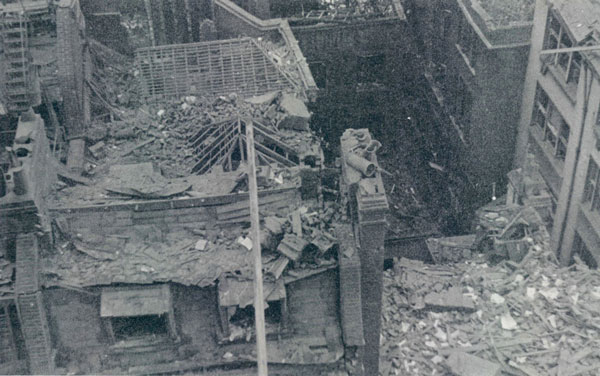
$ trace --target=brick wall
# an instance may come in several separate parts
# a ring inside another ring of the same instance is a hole
[[[219,319],[217,308],[217,293],[215,287],[202,288],[191,286],[185,286],[172,284],[171,289],[173,296],[173,301],[175,317],[178,332],[184,341],[190,340],[194,349],[206,354],[211,353],[218,346],[216,340],[217,336],[216,329],[218,327]]]
[[[338,313],[339,309],[338,300],[338,274],[337,270],[332,270],[291,283],[286,286],[290,326],[298,336],[324,336],[326,327],[332,327],[339,328],[339,320]]]
[[[85,373],[96,373],[106,366],[102,361],[110,352],[111,338],[100,316],[100,289],[92,288],[82,292],[60,288],[44,289],[44,298],[48,305],[49,321],[54,347],[57,351],[57,367],[67,367],[70,361]],[[214,287],[205,288],[189,287],[176,284],[171,284],[175,322],[178,334],[190,352],[199,351],[204,354],[211,354],[217,347],[215,330],[218,321],[216,290]]]
[[[383,285],[384,243],[387,227],[386,215],[389,210],[381,175],[378,171],[372,178],[367,178],[347,163],[346,158],[349,153],[353,153],[357,140],[352,130],[347,130],[341,138],[343,183],[340,188],[348,198],[348,207],[352,219],[355,239],[358,239],[358,250],[361,271],[360,278],[363,327],[363,334],[365,342],[363,361],[365,372],[369,375],[378,375],[381,319],[381,312]],[[357,186],[362,183],[372,188],[372,193],[363,193]],[[370,161],[377,166],[377,159],[375,155],[370,155]]]
[[[120,234],[138,226],[155,226],[166,232],[187,227],[201,228],[249,221],[249,206],[246,194],[232,194],[232,195],[176,200],[165,200],[149,201],[132,204],[117,204],[86,207],[56,208],[51,210],[51,216],[65,218],[70,231],[74,232],[89,229],[101,234]],[[261,191],[259,195],[260,210],[262,214],[275,213],[286,214],[287,207],[298,199],[299,195],[295,188],[281,190]]]
[[[84,108],[83,104],[85,92],[84,87],[84,56],[83,40],[85,29],[85,22],[79,7],[79,2],[75,0],[70,5],[56,7],[57,41],[58,75],[64,108],[67,132],[70,138],[83,137],[85,128],[84,119]]]
[[[359,255],[352,232],[352,228],[350,224],[339,227],[336,231],[336,236],[340,242],[340,246],[338,256],[339,264],[340,308],[343,338],[345,346],[364,346],[362,310],[361,289],[361,265]]]

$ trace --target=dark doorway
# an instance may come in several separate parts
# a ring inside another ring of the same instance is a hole
[[[121,317],[113,317],[111,322],[115,340],[123,340],[136,339],[141,337],[154,336],[163,336],[168,333],[167,324],[167,319],[166,315],[142,315],[144,316]]]

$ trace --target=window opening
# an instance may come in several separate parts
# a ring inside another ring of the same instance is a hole
[[[143,316],[121,317],[114,317],[110,319],[115,340],[119,341],[124,340],[132,340],[147,337],[162,337],[168,335],[167,319],[166,315],[141,315]]]

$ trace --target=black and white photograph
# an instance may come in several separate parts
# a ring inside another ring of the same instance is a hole
[[[0,0],[0,375],[413,376],[600,376],[600,104],[600,0]]]

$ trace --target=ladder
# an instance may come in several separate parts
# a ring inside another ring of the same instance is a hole
[[[52,362],[52,353],[48,326],[43,304],[41,292],[29,294],[22,294],[17,296],[17,305],[21,323],[21,327],[29,359],[29,371],[33,374],[51,374],[53,369]]]
[[[33,233],[28,234],[22,234],[17,237],[16,245],[17,257],[16,261],[17,271],[16,278],[17,308],[24,340],[29,358],[29,371],[34,374],[50,374],[53,370],[52,351],[49,331],[42,294],[39,290],[38,274],[39,256],[37,239]]]
[[[28,24],[27,17],[20,13],[8,13],[0,22],[0,33],[3,42],[6,65],[4,83],[5,95],[9,112],[17,112],[26,111],[30,105],[30,64],[28,58]]]

